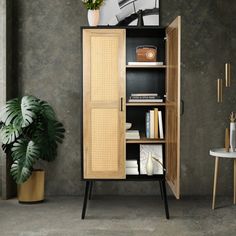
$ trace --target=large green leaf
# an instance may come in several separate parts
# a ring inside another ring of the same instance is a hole
[[[13,146],[11,150],[12,152],[12,157],[14,161],[14,162],[11,167],[11,173],[15,181],[19,184],[24,182],[30,177],[33,167],[34,164],[38,159],[40,155],[40,152],[38,147],[34,141],[28,141],[24,139],[22,139],[13,144]]]
[[[40,157],[41,159],[49,161],[53,161],[56,157],[57,153],[57,143],[62,143],[64,136],[65,129],[64,129],[62,124],[59,122],[55,120],[41,120],[43,121],[39,122],[38,127],[35,133],[33,138],[38,145],[39,145],[41,154]]]
[[[0,120],[7,126],[10,124],[14,124],[15,126],[24,128],[31,124],[33,121],[39,108],[39,104],[38,99],[32,96],[24,96],[21,100],[21,101],[17,98],[18,99],[13,99],[7,102],[5,106],[1,109],[0,114]]]
[[[14,124],[10,124],[7,126],[3,126],[0,130],[0,137],[3,144],[9,144],[13,142],[22,134],[22,130],[21,128],[14,125]]]
[[[44,117],[51,120],[55,120],[56,118],[55,113],[52,107],[45,101],[40,101],[40,105],[41,113]]]
[[[32,174],[32,170],[31,170],[26,167],[22,165],[20,161],[17,160],[12,164],[10,172],[17,184],[21,184],[25,182],[31,175]]]

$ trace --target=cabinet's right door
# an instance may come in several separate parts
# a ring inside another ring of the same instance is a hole
[[[167,37],[166,46],[167,67],[166,82],[166,170],[167,168],[166,176],[166,180],[177,199],[179,199],[180,195],[180,70],[181,38],[181,17],[179,16],[167,27],[166,32]]]

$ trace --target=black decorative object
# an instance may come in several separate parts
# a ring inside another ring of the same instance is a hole
[[[134,20],[139,19],[139,13],[134,13],[120,21],[119,22],[117,25],[118,26],[127,26],[133,22]],[[159,16],[159,8],[155,8],[151,9],[141,10],[142,14],[142,20],[144,16],[148,16],[155,15]],[[143,25],[141,26],[144,26],[144,22],[143,20]]]
[[[144,26],[143,15],[143,11],[141,10],[139,10],[137,14],[138,14],[138,17],[137,26],[140,27]]]
[[[141,0],[106,0],[106,4],[102,5],[100,13],[101,13],[100,25],[109,25],[126,26],[130,25],[135,26],[139,25],[140,26],[160,26],[160,0],[145,0],[147,1]],[[140,13],[142,15],[143,21],[141,18]]]

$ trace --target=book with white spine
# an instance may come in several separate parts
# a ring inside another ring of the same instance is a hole
[[[158,119],[159,133],[159,137],[160,139],[164,139],[163,123],[162,116],[162,112],[160,111],[158,111]]]

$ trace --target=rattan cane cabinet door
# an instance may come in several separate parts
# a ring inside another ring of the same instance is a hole
[[[84,149],[83,163],[84,179],[120,179],[125,178],[125,91],[125,29],[84,29],[83,32],[83,151]]]
[[[166,103],[166,170],[167,168],[166,176],[167,182],[177,199],[180,197],[180,49],[181,44],[180,42],[181,38],[181,34],[180,15],[167,27],[166,34],[167,32],[167,65],[166,88],[167,92]]]

